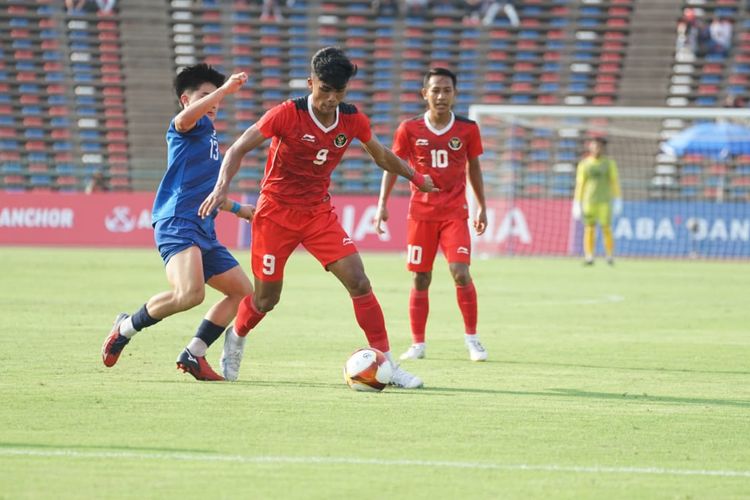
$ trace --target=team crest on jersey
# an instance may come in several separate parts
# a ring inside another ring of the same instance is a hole
[[[348,140],[348,139],[345,134],[340,134],[335,137],[334,141],[334,145],[339,148],[341,148],[345,146]]]
[[[461,140],[457,137],[454,137],[449,140],[448,145],[450,149],[456,151],[462,148],[462,144]]]

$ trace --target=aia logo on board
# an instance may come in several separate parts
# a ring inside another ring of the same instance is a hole
[[[454,137],[449,140],[448,145],[451,150],[457,151],[462,148],[462,143],[460,139],[458,137]]]
[[[348,140],[345,134],[340,134],[336,136],[334,140],[334,144],[337,148],[341,148],[345,146]]]

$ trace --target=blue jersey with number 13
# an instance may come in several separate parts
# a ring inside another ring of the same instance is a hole
[[[168,160],[167,169],[157,191],[152,212],[152,223],[168,218],[176,217],[190,220],[200,225],[210,236],[215,228],[213,218],[199,219],[198,209],[203,200],[210,194],[217,180],[221,164],[221,155],[215,129],[212,122],[207,116],[202,116],[192,129],[185,133],[178,132],[172,121],[166,135],[168,150]]]

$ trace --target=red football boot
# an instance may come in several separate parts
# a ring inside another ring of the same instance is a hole
[[[111,331],[103,343],[101,352],[104,365],[108,367],[112,367],[116,364],[123,349],[128,343],[130,339],[124,336],[119,333],[119,324],[129,316],[124,313],[120,313],[116,318]]]
[[[203,356],[194,356],[186,347],[176,359],[177,368],[194,376],[197,380],[206,381],[223,381],[225,379],[214,371]]]

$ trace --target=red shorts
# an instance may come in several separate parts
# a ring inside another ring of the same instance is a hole
[[[283,272],[287,259],[300,243],[325,267],[340,259],[357,252],[356,246],[341,226],[330,202],[311,207],[295,206],[283,206],[267,197],[260,197],[255,215],[252,220],[251,265],[254,276],[261,281],[280,281],[283,277]]]
[[[432,270],[433,263],[439,246],[449,263],[463,263],[470,264],[471,248],[471,239],[466,219],[453,219],[442,221],[427,221],[408,219],[407,240],[408,248],[407,252],[408,270],[415,272],[428,272]]]

